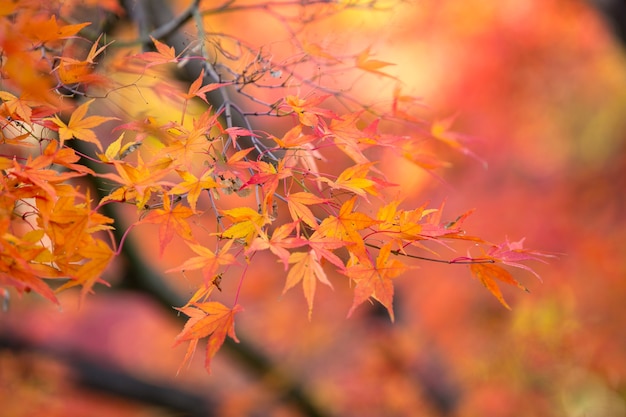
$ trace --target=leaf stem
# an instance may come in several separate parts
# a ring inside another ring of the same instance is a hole
[[[391,250],[390,253],[397,256],[404,256],[409,258],[422,260],[432,262],[448,264],[491,264],[497,262],[493,259],[489,258],[481,258],[459,257],[452,259],[440,259],[411,254],[397,250]],[[372,248],[381,250],[381,247],[370,243],[365,242],[365,245]]]

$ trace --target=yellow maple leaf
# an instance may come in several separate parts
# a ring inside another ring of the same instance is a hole
[[[220,211],[221,214],[233,222],[231,226],[220,235],[222,238],[231,239],[241,239],[248,245],[258,234],[258,232],[262,226],[268,222],[266,217],[249,207],[239,207],[233,209]]]
[[[58,126],[59,139],[62,146],[66,140],[74,139],[78,139],[95,144],[101,152],[103,149],[100,142],[92,128],[96,127],[107,121],[119,119],[114,117],[94,116],[85,117],[87,111],[90,105],[95,99],[88,101],[76,108],[72,114],[68,123],[66,124],[56,115],[52,118],[45,119],[51,121]]]
[[[313,302],[316,289],[317,280],[332,288],[332,284],[328,279],[323,269],[318,256],[314,250],[306,252],[295,252],[290,254],[289,262],[294,264],[289,271],[283,292],[283,294],[302,280],[304,294],[308,304],[308,318],[311,319],[313,306]]]
[[[212,175],[212,170],[208,170],[199,178],[188,171],[177,171],[183,180],[183,182],[176,185],[169,191],[169,195],[174,195],[187,194],[187,200],[193,212],[196,213],[196,207],[200,194],[203,190],[218,187],[218,183],[213,180]]]

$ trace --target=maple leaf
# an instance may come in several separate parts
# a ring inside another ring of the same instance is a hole
[[[269,138],[277,143],[280,147],[285,149],[288,148],[302,147],[304,145],[309,143],[318,137],[314,135],[308,135],[302,134],[302,125],[298,124],[285,133],[282,138],[278,138],[274,136],[270,136]]]
[[[348,249],[359,256],[364,255],[364,242],[358,231],[379,223],[381,222],[371,218],[363,213],[353,211],[357,196],[355,196],[343,204],[339,212],[337,217],[331,215],[324,219],[318,228],[318,232],[321,236],[335,238],[347,242]]]
[[[304,143],[298,148],[292,148],[287,150],[283,159],[287,162],[288,166],[293,168],[299,165],[312,175],[313,175],[315,179],[319,178],[320,174],[317,162],[318,161],[327,159],[310,143]],[[318,180],[318,185],[320,184]]]
[[[44,156],[39,156],[33,160],[29,159],[25,165],[19,165],[15,159],[12,161],[13,167],[7,171],[7,175],[17,178],[24,184],[31,184],[40,189],[52,199],[56,199],[57,193],[58,183],[62,183],[68,179],[84,175],[83,173],[77,172],[67,172],[61,173],[54,170],[44,168],[50,165],[50,159]]]
[[[233,84],[232,82],[218,83],[211,83],[204,85],[204,68],[202,68],[201,72],[197,78],[193,81],[186,93],[182,93],[175,89],[175,93],[183,98],[184,100],[182,111],[181,124],[183,124],[187,106],[188,100],[197,97],[201,99],[206,103],[210,105],[206,96],[207,93],[215,90],[225,86]]]
[[[375,74],[394,79],[398,79],[395,77],[380,71],[380,69],[385,67],[395,65],[395,64],[383,61],[372,59],[370,59],[370,47],[368,47],[356,57],[356,67],[369,72]]]
[[[219,186],[212,177],[213,175],[212,170],[208,170],[199,178],[187,171],[177,171],[178,173],[184,181],[174,186],[169,192],[170,195],[178,195],[187,194],[187,200],[193,212],[196,213],[196,207],[201,191],[215,188]]]
[[[25,17],[25,26],[23,29],[24,34],[38,41],[42,44],[49,42],[68,38],[74,36],[83,28],[90,25],[90,22],[71,25],[58,25],[55,15],[51,15],[47,21],[43,21],[39,18],[34,18],[31,16]]]
[[[224,239],[241,239],[248,245],[256,235],[262,226],[268,222],[266,217],[249,207],[240,207],[232,209],[219,211],[221,214],[233,222],[233,224],[226,230],[220,234],[220,237]]]
[[[205,280],[203,284],[196,291],[189,300],[183,307],[188,307],[202,300],[207,300],[216,288],[221,291],[220,283],[222,278],[222,274],[218,272],[211,281]]]
[[[158,208],[150,210],[137,224],[151,223],[159,225],[159,256],[162,257],[165,248],[171,241],[175,234],[188,241],[193,240],[191,228],[186,219],[196,214],[189,208],[179,204],[171,208],[170,197],[163,197],[163,208]]]
[[[259,230],[259,236],[254,239],[246,250],[246,254],[252,253],[258,251],[268,249],[282,261],[286,270],[287,270],[290,257],[290,253],[286,248],[294,248],[306,244],[306,241],[298,237],[290,236],[298,223],[294,222],[281,225],[275,229],[270,239],[266,232],[262,230]]]
[[[451,131],[451,127],[458,115],[452,115],[452,116],[434,121],[431,126],[430,133],[433,138],[461,152],[462,154],[470,156],[477,160],[485,167],[487,167],[487,162],[483,160],[468,148],[465,144],[471,140],[468,137],[459,133]]]
[[[25,236],[21,238],[6,232],[0,235],[0,284],[10,286],[14,288],[20,293],[27,291],[33,290],[58,305],[58,301],[54,293],[42,278],[51,277],[58,277],[55,269],[47,265],[40,263],[47,261],[48,250],[37,243],[41,235],[37,236],[31,235],[30,239]],[[6,221],[7,226],[9,222],[7,216]]]
[[[369,132],[362,131],[357,126],[362,112],[350,113],[352,114],[343,115],[339,118],[333,119],[328,127],[326,128],[324,133],[327,137],[332,139],[336,146],[340,149],[355,162],[358,164],[365,164],[370,160],[363,154],[362,150],[370,146],[377,144],[377,141],[372,138]]]
[[[421,236],[428,238],[439,238],[444,237],[448,239],[452,239],[469,240],[479,242],[483,242],[482,239],[472,236],[468,236],[461,228],[463,222],[476,210],[472,209],[458,216],[455,220],[448,222],[443,222],[441,220],[445,202],[442,203],[439,209],[424,210],[423,216],[427,216],[426,222],[422,226]]]
[[[45,229],[46,233],[50,238],[54,247],[53,252],[56,257],[55,263],[59,264],[63,261],[57,258],[61,256],[71,262],[74,260],[74,255],[77,254],[83,242],[82,241],[86,234],[86,229],[88,224],[89,210],[86,206],[81,204],[76,205],[74,201],[74,196],[63,196],[52,201],[41,199],[36,202],[37,206],[41,213],[41,226]]]
[[[178,141],[178,137],[171,132],[171,124],[160,124],[153,116],[149,116],[142,120],[136,120],[120,125],[113,129],[114,131],[123,130],[137,132],[134,138],[136,143],[142,143],[144,139],[153,137],[165,145]]]
[[[503,306],[510,310],[511,309],[504,299],[502,294],[496,282],[498,280],[517,287],[527,292],[530,292],[527,288],[514,279],[510,273],[500,266],[488,263],[476,263],[468,265],[473,276],[479,280],[498,300]]]
[[[306,241],[307,245],[315,252],[320,259],[324,258],[330,262],[338,268],[338,270],[343,270],[345,267],[344,262],[336,255],[331,251],[346,246],[346,242],[342,240],[332,237],[324,236],[323,231],[316,230]]]
[[[328,279],[323,269],[318,256],[313,250],[306,252],[296,252],[291,254],[289,258],[289,262],[294,264],[290,269],[288,273],[284,289],[283,294],[300,282],[302,281],[303,290],[308,306],[308,318],[311,319],[312,314],[314,297],[316,289],[316,284],[318,280],[322,283],[332,288],[332,285]]]
[[[13,166],[13,162],[11,159],[3,157],[0,157],[0,170],[6,170],[12,167]]]
[[[332,55],[324,51],[322,47],[318,44],[314,43],[310,43],[306,41],[303,41],[302,46],[303,50],[306,54],[310,56],[319,58],[323,58],[334,63],[340,63],[341,61]]]
[[[94,42],[87,56],[84,60],[80,60],[64,56],[59,57],[60,62],[56,69],[59,75],[60,80],[64,85],[79,84],[104,84],[108,81],[104,76],[94,73],[93,69],[95,65],[95,58],[107,48],[113,41],[98,48],[102,35]]]
[[[32,117],[32,112],[31,103],[22,96],[19,98],[8,92],[4,91],[0,91],[0,98],[3,102],[2,104],[3,110],[6,110],[3,115],[5,118],[10,117],[15,120],[21,120],[29,124],[32,124],[31,115]]]
[[[192,131],[178,136],[175,141],[161,149],[161,151],[155,156],[172,160],[178,170],[194,170],[194,160],[197,160],[199,155],[206,154],[209,147],[209,143],[205,136],[205,129],[198,130],[194,129]]]
[[[208,337],[206,353],[205,366],[208,373],[210,373],[210,365],[212,359],[224,342],[227,335],[236,342],[239,342],[235,334],[234,321],[234,315],[244,310],[240,305],[236,305],[232,308],[227,307],[221,303],[217,302],[207,302],[203,303],[196,303],[191,306],[176,309],[190,317],[180,334],[176,336],[174,346],[186,341],[190,342],[184,359],[177,372],[189,361],[195,350],[199,339]]]
[[[92,116],[84,117],[90,105],[96,99],[92,99],[77,107],[70,117],[68,124],[66,124],[56,115],[52,118],[45,119],[51,121],[58,126],[60,145],[63,146],[65,140],[78,139],[95,144],[101,152],[102,146],[99,140],[91,129],[100,125],[105,122],[112,120],[120,120],[115,117]]]
[[[376,188],[376,182],[366,177],[370,168],[376,163],[372,162],[355,165],[347,168],[339,175],[335,181],[329,179],[324,177],[320,177],[319,180],[327,183],[334,189],[341,189],[350,191],[359,196],[365,197],[367,193],[374,195],[378,195]]]
[[[90,237],[83,242],[77,252],[85,260],[78,267],[75,272],[71,274],[71,280],[57,289],[57,292],[78,285],[82,285],[81,294],[81,300],[84,300],[87,294],[91,292],[93,286],[98,282],[107,284],[101,278],[102,274],[108,266],[115,254],[108,245],[103,241],[99,239],[94,239],[89,235],[85,235]]]
[[[378,226],[379,230],[396,241],[401,245],[401,240],[414,240],[419,239],[422,231],[422,227],[419,223],[425,215],[425,211],[423,207],[407,211],[398,209],[400,202],[396,200],[380,208],[376,218],[382,222]]]
[[[260,184],[266,195],[272,195],[278,186],[280,180],[286,178],[293,176],[292,170],[285,167],[285,160],[281,158],[276,165],[262,161],[258,161],[250,162],[251,168],[257,171],[247,182],[242,185],[241,190],[251,185]]]
[[[521,261],[534,260],[542,262],[547,262],[541,257],[554,257],[554,255],[534,250],[524,249],[523,244],[525,238],[523,238],[516,242],[509,242],[508,239],[503,243],[499,245],[492,246],[488,252],[487,257],[501,263],[526,270],[533,274],[541,281],[540,277],[534,270],[527,266],[520,263]]]
[[[72,148],[64,147],[58,150],[59,144],[55,141],[51,141],[44,151],[43,155],[50,157],[50,164],[57,164],[66,167],[73,171],[83,174],[89,174],[93,175],[94,171],[82,164],[78,163],[80,158]]]
[[[141,209],[145,208],[146,204],[152,193],[161,191],[162,185],[158,182],[172,170],[170,159],[161,159],[149,164],[145,164],[139,153],[136,167],[122,161],[112,161],[119,175],[111,173],[103,174],[99,174],[99,176],[115,181],[123,185],[101,200],[101,203],[112,200],[115,201],[128,201],[136,198],[136,206]]]
[[[408,104],[410,107],[415,106],[422,108],[426,107],[423,102],[423,99],[416,97],[408,95],[402,94],[402,87],[399,82],[394,88],[393,92],[392,109],[392,115],[401,119],[409,121],[422,123],[422,121],[413,115],[409,114],[406,110],[400,109],[399,104],[404,103]]]
[[[170,47],[156,39],[151,36],[150,37],[154,44],[157,50],[156,52],[150,51],[135,55],[135,57],[147,62],[146,68],[157,65],[168,63],[176,63],[179,59],[177,55],[174,47]]]
[[[297,114],[300,122],[303,126],[316,127],[320,121],[320,117],[324,117],[332,119],[337,117],[332,111],[315,107],[316,106],[326,100],[330,95],[315,96],[307,99],[302,99],[296,96],[290,95],[284,99],[284,107],[288,107],[293,112]]]
[[[204,67],[201,72],[194,82],[190,86],[187,93],[183,94],[184,99],[190,99],[194,97],[197,97],[209,104],[208,100],[206,97],[206,93],[221,88],[221,87],[233,84],[232,82],[218,83],[211,83],[203,86],[204,80]]]
[[[240,178],[243,174],[243,171],[248,169],[251,167],[251,163],[246,159],[247,155],[255,148],[246,148],[233,153],[226,161],[224,156],[220,154],[217,156],[214,167],[217,174],[223,174],[227,173],[235,175]]]
[[[122,143],[123,139],[126,132],[122,132],[119,137],[108,146],[104,154],[97,154],[101,161],[106,162],[111,162],[115,160],[122,160],[131,153],[141,146],[141,142],[134,141],[126,143],[123,146]]]
[[[409,267],[395,259],[388,259],[391,252],[391,244],[385,244],[381,248],[376,260],[375,267],[368,259],[363,263],[359,262],[355,262],[347,267],[344,273],[353,280],[356,284],[354,291],[354,301],[347,315],[350,316],[358,306],[371,297],[377,300],[387,309],[392,321],[394,321],[394,314],[392,305],[394,290],[392,279],[405,272]]]
[[[236,262],[236,260],[234,256],[228,252],[235,241],[229,239],[217,253],[201,245],[190,242],[186,244],[199,256],[191,258],[178,267],[171,269],[165,272],[176,272],[181,271],[201,269],[206,283],[211,282],[217,271],[220,266],[232,264]]]
[[[306,206],[318,204],[326,204],[329,200],[317,196],[307,192],[298,192],[287,194],[284,198],[287,203],[290,214],[293,220],[301,220],[314,229],[318,227],[318,222],[311,210]]]

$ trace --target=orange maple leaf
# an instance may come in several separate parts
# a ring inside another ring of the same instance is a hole
[[[110,143],[106,150],[104,154],[97,154],[101,161],[106,162],[111,162],[115,160],[122,160],[131,153],[135,151],[142,143],[137,141],[129,142],[122,145],[123,138],[126,132],[122,132],[118,138],[114,141]]]
[[[235,175],[240,178],[243,174],[244,170],[248,170],[251,166],[251,164],[246,157],[254,148],[251,147],[240,150],[231,155],[226,161],[222,154],[216,156],[215,167],[216,173],[222,175],[227,173]],[[216,159],[221,158],[223,159]]]
[[[233,84],[232,82],[216,83],[210,83],[203,86],[204,80],[204,67],[195,81],[191,84],[187,93],[183,95],[184,98],[189,99],[196,97],[202,99],[205,103],[210,104],[206,97],[206,93],[221,88],[221,87]]]
[[[454,131],[451,128],[457,116],[456,114],[445,118],[434,120],[431,126],[430,133],[431,137],[441,142],[462,153],[462,154],[470,156],[477,160],[486,168],[488,163],[482,159],[472,151],[469,148],[466,144],[472,140],[472,138]]]
[[[324,236],[323,231],[316,230],[306,241],[308,245],[317,255],[320,259],[324,258],[336,266],[339,270],[343,270],[345,267],[344,262],[336,255],[331,251],[346,246],[346,242],[340,239],[333,237]]]
[[[267,249],[268,249],[282,261],[286,270],[287,270],[290,257],[290,253],[286,248],[294,248],[306,244],[307,242],[299,237],[291,236],[291,234],[297,225],[297,221],[293,223],[287,223],[280,226],[275,229],[270,239],[268,235],[265,231],[259,229],[259,236],[254,239],[246,250],[246,254]]]
[[[7,171],[7,176],[14,177],[25,184],[31,184],[40,189],[52,199],[56,199],[58,184],[68,179],[84,175],[83,173],[77,172],[65,172],[61,173],[52,169],[46,169],[50,164],[50,158],[41,155],[33,160],[29,158],[25,165],[19,165],[15,159],[12,161],[13,167]]]
[[[530,292],[527,288],[514,279],[509,272],[500,266],[488,263],[477,263],[468,265],[473,276],[479,280],[498,300],[503,306],[510,310],[511,309],[504,299],[502,294],[496,282],[498,280],[517,287],[527,292]]]
[[[57,124],[60,142],[61,147],[67,139],[78,139],[95,144],[101,152],[103,149],[101,144],[95,133],[91,129],[100,125],[105,122],[112,120],[120,120],[115,117],[91,116],[85,117],[87,111],[90,105],[96,99],[92,99],[84,103],[74,110],[67,125],[56,115],[52,118],[45,119]]]
[[[193,239],[190,225],[186,219],[195,214],[190,208],[178,204],[171,208],[170,198],[166,196],[163,199],[163,208],[158,208],[150,210],[137,224],[151,223],[159,225],[159,256],[163,255],[165,247],[169,244],[175,235],[177,235],[188,241]]]
[[[234,242],[233,240],[228,240],[218,252],[214,252],[207,248],[201,245],[189,242],[187,244],[198,256],[190,258],[178,267],[171,269],[165,272],[173,272],[191,270],[201,269],[205,282],[206,283],[211,282],[217,271],[220,266],[232,264],[236,262],[236,260],[234,256],[228,252]]]
[[[289,262],[294,264],[289,271],[287,277],[284,289],[283,294],[300,282],[302,281],[303,290],[308,306],[308,318],[311,319],[312,314],[314,297],[316,289],[316,284],[318,280],[322,283],[332,288],[332,284],[328,279],[323,269],[318,256],[313,250],[306,252],[295,252],[290,255]]]
[[[363,164],[369,161],[362,151],[369,146],[375,145],[378,143],[372,138],[370,133],[359,129],[357,125],[361,117],[361,112],[357,112],[343,115],[339,118],[332,120],[329,126],[325,128],[325,133],[327,137],[332,139],[336,146],[352,159],[356,164]]]
[[[347,242],[347,248],[359,257],[364,254],[364,243],[363,239],[359,233],[359,231],[381,222],[371,218],[363,213],[353,211],[357,196],[355,196],[343,204],[339,212],[337,217],[331,215],[324,219],[318,228],[318,232],[320,236],[334,238]]]
[[[210,296],[215,289],[221,290],[220,284],[222,279],[222,273],[217,273],[210,281],[206,280],[204,282],[192,296],[187,303],[182,307],[188,307],[200,301],[200,300],[204,301],[208,300]]]
[[[335,181],[333,181],[325,177],[320,177],[319,180],[327,183],[334,189],[341,189],[353,192],[353,193],[362,197],[365,197],[367,193],[374,195],[378,195],[376,188],[377,183],[371,179],[367,178],[366,177],[370,168],[376,163],[372,162],[360,164],[349,167],[340,174]]]
[[[377,219],[381,221],[377,229],[397,242],[402,247],[402,240],[408,240],[412,241],[422,239],[421,235],[422,227],[419,223],[428,212],[422,207],[412,210],[399,210],[398,208],[400,201],[395,200],[380,208],[377,214]]]
[[[54,303],[58,304],[58,301],[50,287],[43,280],[43,278],[52,277],[58,277],[55,269],[40,262],[46,261],[45,255],[49,255],[49,252],[37,242],[27,238],[20,238],[2,230],[0,237],[0,285],[13,287],[20,293],[27,291],[33,290]],[[9,222],[8,220],[3,224],[8,226]]]
[[[31,115],[32,117],[32,110],[31,105],[35,103],[28,100],[23,95],[19,98],[8,92],[4,91],[0,91],[0,100],[2,100],[3,115],[5,118],[9,117],[14,120],[21,120],[29,124],[32,124]]]
[[[107,48],[113,41],[98,48],[102,34],[94,43],[87,56],[84,60],[80,60],[64,56],[59,57],[60,62],[56,69],[57,69],[60,81],[65,85],[80,84],[106,84],[107,80],[105,76],[92,72],[95,65],[95,58]]]
[[[319,137],[315,135],[308,135],[302,134],[302,125],[298,124],[285,133],[283,137],[279,138],[270,135],[270,139],[274,141],[282,148],[292,148],[301,147],[306,144],[307,144]]]
[[[80,158],[73,149],[66,147],[59,149],[59,144],[55,141],[51,141],[44,151],[43,156],[50,157],[50,164],[57,164],[79,173],[90,174],[94,175],[94,171],[82,164],[78,163]]]
[[[356,67],[369,72],[375,74],[394,79],[398,78],[380,71],[380,69],[385,67],[395,65],[395,64],[383,61],[372,59],[370,59],[370,48],[368,47],[356,57]]]
[[[207,93],[215,90],[225,86],[233,84],[232,82],[218,83],[211,83],[204,85],[204,67],[201,72],[197,78],[193,81],[186,93],[182,93],[177,90],[174,92],[178,95],[181,96],[184,100],[182,111],[181,124],[183,124],[187,106],[188,100],[197,97],[201,99],[206,103],[210,105],[210,104],[206,96]]]
[[[308,55],[313,57],[322,58],[326,60],[330,61],[334,63],[341,63],[341,61],[337,58],[325,51],[323,49],[319,44],[314,43],[310,43],[306,41],[303,41],[302,46],[304,52]]]
[[[169,191],[169,195],[178,195],[187,194],[187,200],[193,212],[196,213],[196,206],[201,192],[208,189],[215,188],[219,186],[214,180],[212,171],[210,168],[199,178],[188,171],[177,171],[183,180],[183,182],[176,185]]]
[[[23,31],[25,35],[30,37],[31,39],[39,41],[41,44],[71,37],[77,34],[83,28],[90,25],[90,22],[71,25],[59,25],[57,22],[56,17],[53,13],[47,21],[42,20],[40,17],[26,16],[23,17],[24,23]]]
[[[136,167],[122,161],[112,161],[119,175],[111,173],[100,174],[101,177],[110,179],[123,185],[101,200],[101,203],[111,200],[116,201],[125,201],[136,199],[136,206],[141,209],[145,208],[147,202],[153,192],[158,192],[162,190],[162,184],[158,181],[168,174],[172,169],[170,159],[161,159],[149,164],[145,164],[139,153]]]
[[[394,290],[392,279],[406,271],[409,267],[395,259],[388,259],[391,252],[391,244],[386,244],[381,248],[377,258],[375,267],[369,260],[363,263],[357,262],[353,259],[354,264],[348,266],[344,273],[352,279],[356,284],[354,291],[354,301],[347,315],[350,316],[358,306],[371,297],[377,300],[388,310],[391,320],[394,321],[394,314],[392,305]]]
[[[174,346],[186,341],[190,342],[184,359],[177,372],[189,361],[195,350],[200,339],[208,336],[205,364],[206,371],[210,374],[210,365],[212,359],[224,342],[227,335],[236,342],[239,342],[235,334],[234,321],[234,315],[244,310],[240,305],[236,305],[231,309],[218,302],[206,302],[204,303],[196,303],[191,306],[176,309],[190,317],[180,334],[175,339]]]
[[[320,121],[320,117],[324,117],[332,119],[337,117],[332,111],[316,107],[314,107],[326,100],[331,95],[314,96],[307,99],[302,99],[296,96],[290,95],[285,98],[283,107],[287,107],[292,112],[297,114],[300,122],[303,126],[316,127]]]
[[[298,192],[287,194],[284,198],[287,203],[290,214],[293,220],[301,220],[314,229],[318,227],[318,222],[311,210],[306,206],[318,204],[324,204],[328,202],[328,200],[307,192]]]
[[[179,58],[176,54],[175,48],[168,46],[162,42],[152,37],[151,38],[157,50],[156,52],[150,51],[135,55],[135,57],[147,62],[146,68],[157,65],[168,63],[174,63],[178,62]]]
[[[76,270],[71,276],[72,279],[57,289],[57,292],[78,285],[82,285],[81,294],[81,300],[84,300],[87,294],[91,292],[93,286],[98,282],[107,284],[101,278],[102,273],[105,271],[115,254],[108,245],[103,241],[99,239],[95,239],[90,235],[84,235],[86,239],[82,242],[80,247],[77,252],[85,261],[81,264],[76,266]]]

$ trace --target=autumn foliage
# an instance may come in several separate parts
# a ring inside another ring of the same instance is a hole
[[[1,2],[0,13],[1,94],[0,182],[0,286],[22,293],[35,292],[56,304],[58,292],[80,286],[82,303],[104,280],[105,273],[123,251],[126,237],[148,224],[158,226],[159,256],[175,243],[187,245],[190,254],[182,264],[165,272],[181,278],[198,273],[203,279],[185,305],[172,306],[189,318],[174,344],[189,343],[187,361],[201,339],[207,338],[206,369],[227,336],[236,340],[235,321],[244,308],[239,302],[247,271],[263,253],[276,259],[276,268],[266,279],[284,280],[284,293],[299,287],[304,294],[303,313],[313,320],[319,284],[331,287],[336,279],[348,280],[354,292],[348,317],[366,301],[381,303],[394,321],[394,284],[420,261],[467,265],[469,272],[508,309],[498,285],[505,283],[527,290],[511,272],[510,266],[533,273],[527,261],[541,261],[550,255],[523,247],[523,239],[493,243],[465,230],[463,223],[472,212],[448,214],[441,203],[406,207],[401,184],[392,184],[378,164],[382,154],[393,155],[434,173],[447,162],[430,151],[442,147],[474,157],[463,137],[452,132],[452,119],[425,121],[412,107],[417,99],[403,94],[400,82],[383,103],[338,106],[348,94],[323,84],[323,79],[305,78],[291,61],[275,61],[258,49],[253,66],[226,66],[224,49],[214,57],[208,52],[220,42],[219,34],[200,36],[182,51],[155,35],[134,43],[104,34],[88,22],[67,21],[59,13],[33,6],[33,1]],[[293,36],[300,65],[314,64],[331,71],[338,66],[368,76],[395,80],[388,62],[377,59],[369,48],[341,58]],[[150,93],[174,104],[166,115],[114,113],[108,105],[120,90]],[[198,63],[199,69],[185,88],[174,81],[174,71]],[[107,208],[133,206],[123,219],[130,222],[119,239],[113,231],[122,224]],[[239,281],[236,292],[215,299],[225,275]],[[249,88],[272,82],[271,99],[248,94]],[[240,95],[252,103],[248,110],[233,96]],[[110,3],[108,13],[121,13]],[[299,80],[295,86],[279,79]],[[207,17],[212,11],[208,8],[200,9]],[[335,5],[335,13],[348,6]],[[234,113],[245,123],[234,122]],[[255,128],[257,122],[269,127]]]

